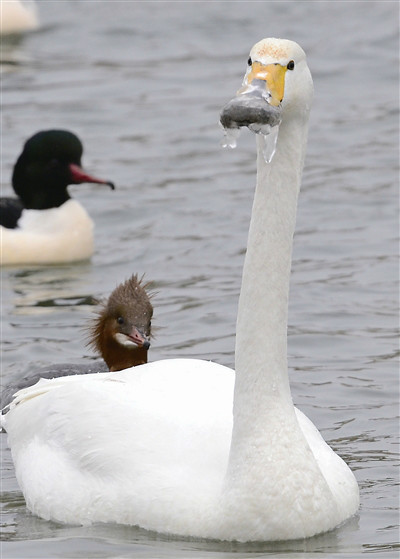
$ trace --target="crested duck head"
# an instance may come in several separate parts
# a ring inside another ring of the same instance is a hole
[[[150,299],[151,297],[146,290],[148,284],[144,283],[137,275],[133,275],[130,279],[117,286],[99,312],[97,317],[89,328],[89,338],[88,345],[100,353],[111,371],[116,371],[141,364],[146,363],[148,350],[150,346],[151,324],[153,309]]]

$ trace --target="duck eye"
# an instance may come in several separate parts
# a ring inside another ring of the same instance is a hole
[[[252,61],[251,57],[249,57],[247,62],[250,67],[252,65]]]
[[[124,318],[120,316],[117,319],[117,323],[120,325],[124,324]]]
[[[295,66],[295,64],[293,60],[291,60],[287,65],[287,69],[289,70],[293,70]]]

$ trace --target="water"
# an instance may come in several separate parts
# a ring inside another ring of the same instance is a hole
[[[397,449],[398,435],[397,304],[397,205],[398,4],[390,2],[171,2],[39,2],[41,30],[3,47],[2,100],[2,190],[7,196],[12,166],[25,138],[42,128],[64,127],[78,133],[85,146],[83,163],[89,171],[116,182],[116,192],[93,185],[71,187],[71,192],[88,209],[96,224],[96,250],[92,262],[71,266],[13,268],[2,270],[2,383],[35,366],[67,361],[82,362],[94,357],[86,347],[82,328],[93,310],[92,299],[108,295],[117,284],[135,272],[153,281],[158,294],[154,300],[157,335],[151,349],[151,360],[179,356],[208,358],[233,367],[235,317],[255,179],[255,136],[243,130],[237,150],[220,149],[219,110],[239,89],[251,45],[267,35],[296,39],[306,50],[316,86],[295,241],[290,303],[289,352],[290,375],[294,401],[317,425],[328,442],[350,464],[361,486],[360,514],[335,532],[303,542],[240,545],[214,542],[174,541],[133,528],[116,526],[68,527],[44,521],[29,514],[17,485],[5,435],[0,436],[2,455],[3,558],[88,558],[93,557],[176,558],[279,557],[292,559],[309,554],[315,557],[396,557],[398,533]]]

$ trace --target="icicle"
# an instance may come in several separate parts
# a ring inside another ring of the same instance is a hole
[[[271,127],[269,124],[256,123],[252,123],[247,126],[253,132],[263,136],[263,155],[267,164],[271,162],[276,150],[277,141],[279,130],[279,124]],[[236,148],[238,138],[240,134],[240,128],[224,128],[224,135],[221,141],[221,145],[224,149],[228,147],[233,149]]]
[[[240,129],[238,128],[224,128],[224,136],[221,141],[221,146],[224,148],[228,147],[232,149],[236,148],[237,144],[237,140],[240,134]]]
[[[276,149],[277,142],[279,130],[279,125],[277,125],[271,128],[270,127],[270,132],[266,134],[262,131],[258,132],[263,135],[263,153],[264,159],[266,163],[270,163],[275,153]]]

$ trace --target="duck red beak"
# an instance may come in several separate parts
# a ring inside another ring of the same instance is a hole
[[[136,343],[138,347],[142,347],[145,349],[149,349],[150,345],[150,343],[147,337],[142,334],[136,327],[134,327],[128,337],[134,342]]]
[[[92,183],[108,185],[113,190],[116,188],[112,182],[103,180],[104,179],[99,179],[90,175],[85,172],[82,168],[75,164],[69,164],[69,168],[71,173],[71,177],[72,181],[71,184]]]

